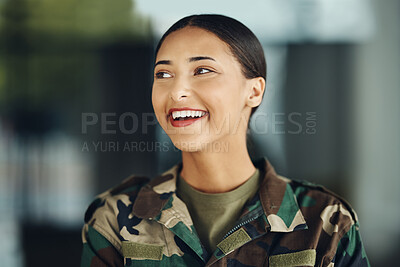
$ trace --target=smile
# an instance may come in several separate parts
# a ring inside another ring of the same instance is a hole
[[[207,115],[208,113],[205,111],[201,110],[197,110],[189,108],[185,108],[175,109],[175,108],[169,110],[168,118],[173,126],[176,127],[182,127],[190,125],[196,121],[201,119]]]

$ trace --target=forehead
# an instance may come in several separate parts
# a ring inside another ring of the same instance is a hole
[[[189,26],[174,32],[167,36],[164,41],[159,50],[157,55],[157,59],[178,56],[184,56],[203,55],[219,57],[233,57],[229,45],[224,42],[215,34],[205,30],[197,27],[193,27]]]

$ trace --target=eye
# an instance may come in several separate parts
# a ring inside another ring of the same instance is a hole
[[[157,79],[171,78],[172,76],[170,73],[162,71],[160,71],[156,73],[155,76]]]
[[[200,67],[201,68],[197,68],[195,71],[195,75],[209,73],[214,71],[211,70],[206,68]]]

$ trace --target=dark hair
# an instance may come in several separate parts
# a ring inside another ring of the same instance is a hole
[[[266,81],[266,63],[262,46],[253,32],[240,22],[232,18],[223,15],[213,14],[203,14],[199,15],[193,15],[182,18],[171,26],[163,35],[156,48],[155,57],[156,57],[161,46],[167,36],[171,33],[189,26],[201,28],[214,34],[228,45],[233,55],[238,61],[240,63],[243,75],[248,79],[259,77],[263,77]],[[258,107],[258,106],[252,109],[250,116],[251,117]]]

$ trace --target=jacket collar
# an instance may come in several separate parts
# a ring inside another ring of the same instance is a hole
[[[308,229],[307,225],[303,215],[300,209],[295,195],[290,184],[291,180],[277,174],[271,164],[266,158],[263,158],[252,163],[261,170],[264,176],[259,192],[260,201],[269,224],[271,232],[291,232],[295,230]]]
[[[277,175],[273,167],[265,157],[252,162],[258,168],[259,168],[263,177],[259,192],[260,202],[269,225],[267,226],[271,232],[291,232],[295,230],[307,229],[307,225],[298,205],[296,197],[290,185],[290,180],[281,176]],[[182,161],[162,174],[154,178],[145,186],[141,189],[136,199],[132,209],[133,214],[140,218],[150,219],[159,218],[162,211],[168,206],[172,205],[172,199],[176,192],[176,181],[178,174],[182,167]],[[190,218],[185,224],[192,224]]]

